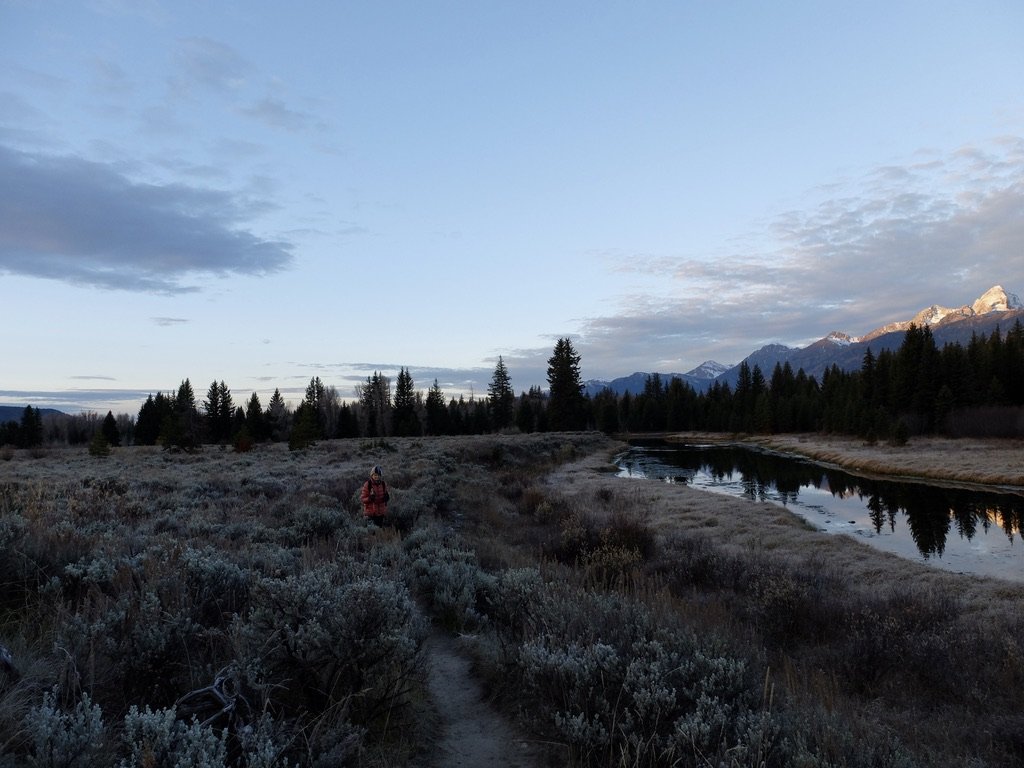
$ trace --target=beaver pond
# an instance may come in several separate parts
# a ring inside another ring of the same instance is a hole
[[[807,460],[738,444],[679,444],[660,441],[634,441],[630,448],[615,458],[620,477],[652,479],[783,506],[823,531],[855,536],[880,549],[947,570],[1024,582],[1024,543],[1021,539],[1021,523],[1024,516],[1024,493],[973,486],[889,479],[858,475]]]

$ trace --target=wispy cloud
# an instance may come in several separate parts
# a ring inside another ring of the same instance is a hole
[[[310,124],[312,117],[308,114],[291,109],[281,99],[266,97],[247,107],[240,108],[240,112],[273,128],[295,132],[303,130]]]
[[[264,276],[287,268],[292,260],[290,243],[262,239],[239,225],[263,203],[246,200],[227,192],[176,184],[162,186],[137,183],[121,173],[117,167],[75,158],[22,153],[0,145],[0,177],[7,182],[0,187],[0,271],[105,288],[171,294],[199,290],[183,281],[198,274],[223,276],[233,274]]]
[[[970,302],[996,282],[1019,292],[1024,283],[1024,139],[1009,136],[979,147],[965,147],[949,155],[923,154],[906,163],[881,166],[861,178],[819,190],[819,201],[805,210],[790,211],[775,218],[760,238],[744,238],[745,242],[762,242],[760,249],[722,253],[713,258],[642,256],[629,260],[629,271],[663,277],[665,288],[659,295],[622,296],[622,311],[586,320],[580,344],[586,362],[599,368],[641,366],[652,359],[688,365],[709,358],[732,364],[766,343],[804,344],[835,329],[860,335],[889,320],[906,319],[933,302],[953,306]]]
[[[176,61],[179,73],[172,83],[174,90],[180,95],[187,95],[197,88],[205,88],[223,92],[235,91],[242,87],[253,70],[253,65],[231,47],[223,43],[204,37],[195,37],[182,40],[176,55]]]

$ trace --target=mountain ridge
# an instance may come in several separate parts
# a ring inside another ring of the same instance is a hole
[[[743,362],[752,369],[756,364],[767,379],[777,365],[788,362],[794,371],[803,369],[806,374],[820,380],[823,373],[834,364],[844,371],[859,370],[868,348],[877,356],[880,351],[898,349],[909,326],[928,326],[938,347],[954,342],[966,346],[973,335],[989,335],[998,328],[1004,331],[1019,319],[1024,323],[1024,304],[1019,297],[997,284],[969,305],[952,308],[934,304],[919,311],[911,319],[882,324],[861,337],[834,330],[805,347],[790,347],[780,344],[768,344],[753,352],[732,367],[709,361],[687,374],[659,374],[666,385],[674,377],[680,377],[698,392],[706,392],[715,383],[735,385]],[[637,372],[608,381],[592,380],[584,383],[585,391],[592,396],[607,388],[619,395],[629,392],[637,394],[643,391],[649,373]],[[711,378],[694,376],[693,372],[709,364],[725,369]]]

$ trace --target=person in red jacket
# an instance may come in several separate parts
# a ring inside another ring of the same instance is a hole
[[[389,499],[388,489],[383,477],[383,471],[379,465],[375,465],[372,469],[368,480],[363,484],[360,497],[363,505],[363,513],[366,519],[380,525],[387,521],[387,506]]]

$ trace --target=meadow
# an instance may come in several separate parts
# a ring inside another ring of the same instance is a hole
[[[1012,766],[1024,759],[1024,586],[942,572],[811,530],[784,509],[653,482],[615,477],[610,460],[623,445],[598,433],[325,441],[297,452],[275,443],[242,454],[211,446],[190,454],[130,446],[92,457],[85,448],[11,452],[0,461],[0,766],[435,766],[442,718],[425,670],[432,631],[452,637],[491,701],[536,748],[538,766]],[[372,464],[382,464],[391,489],[393,527],[368,526],[359,515],[358,489]],[[1005,482],[1014,467],[1012,443],[988,458]],[[807,454],[824,448],[806,437],[789,448]]]

